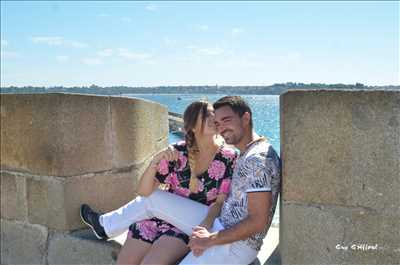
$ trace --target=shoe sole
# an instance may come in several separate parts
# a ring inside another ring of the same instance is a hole
[[[80,215],[81,219],[86,225],[90,227],[92,231],[99,240],[104,240],[106,239],[98,235],[94,228],[90,223],[86,222],[84,218],[83,219],[82,207],[80,210]]]

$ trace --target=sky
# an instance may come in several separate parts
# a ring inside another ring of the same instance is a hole
[[[307,1],[256,1],[252,2],[230,1],[213,2],[209,1],[124,1],[118,2],[98,1],[1,1],[1,86],[88,86],[92,85],[111,86],[238,85],[269,85],[288,82],[315,83],[334,83],[376,85],[399,85],[399,1]]]

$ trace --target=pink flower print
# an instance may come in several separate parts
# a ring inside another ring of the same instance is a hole
[[[164,233],[172,228],[171,227],[171,226],[167,224],[163,223],[165,224],[162,224],[158,227],[161,232]]]
[[[169,170],[169,164],[168,160],[164,159],[162,159],[159,163],[159,172],[161,175],[165,175],[168,174]]]
[[[208,173],[211,178],[215,180],[219,180],[219,179],[223,178],[223,177],[225,173],[226,167],[224,163],[220,161],[216,160],[212,162],[211,165],[208,170]]]
[[[207,192],[207,200],[208,202],[211,201],[215,200],[217,198],[218,190],[215,188],[211,189],[211,190]]]
[[[179,185],[179,181],[177,176],[176,173],[172,173],[168,175],[165,180],[165,183],[170,185],[173,188],[177,187]]]
[[[224,179],[221,184],[219,191],[221,193],[228,194],[230,189],[231,180],[229,179]]]
[[[174,193],[180,196],[184,197],[188,197],[190,193],[190,190],[185,188],[180,187],[176,187],[174,191]]]
[[[186,166],[187,162],[187,157],[185,156],[180,152],[179,155],[178,160],[179,158],[179,163],[180,167],[179,167],[178,171],[182,171]]]
[[[221,151],[221,153],[223,157],[232,161],[233,160],[236,158],[236,154],[234,150],[229,148],[223,148]]]
[[[155,236],[156,237],[158,230],[157,223],[153,221],[142,221],[137,223],[137,226],[140,231],[140,234],[144,239],[149,240],[154,240]]]

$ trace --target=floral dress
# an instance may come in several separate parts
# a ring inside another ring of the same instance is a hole
[[[188,161],[188,152],[185,141],[174,144],[174,148],[179,151],[179,159],[175,162],[170,162],[163,160],[160,162],[159,169],[155,176],[161,184],[166,184],[167,191],[210,206],[216,200],[218,193],[229,193],[231,179],[233,172],[233,168],[238,154],[232,149],[221,146],[210,164],[207,170],[198,176],[199,181],[197,186],[198,188],[197,192],[193,193],[189,190],[190,174],[190,169]],[[152,244],[159,238],[164,235],[175,237],[181,239],[187,244],[190,237],[172,225],[158,218],[152,218],[132,224],[129,228],[129,236]]]

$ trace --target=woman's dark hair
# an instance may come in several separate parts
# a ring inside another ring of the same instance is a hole
[[[242,97],[238,96],[225,96],[214,103],[213,106],[214,110],[218,110],[217,109],[225,106],[229,106],[233,111],[241,117],[243,116],[246,111],[250,114],[250,127],[253,128],[252,115],[251,109],[247,103]]]
[[[188,162],[191,169],[191,176],[189,186],[191,192],[197,192],[197,185],[198,181],[197,177],[194,172],[196,165],[196,156],[199,151],[195,136],[193,130],[196,125],[199,116],[201,113],[202,117],[201,130],[203,130],[206,118],[207,118],[207,110],[210,103],[203,101],[197,101],[190,104],[186,109],[183,116],[184,124],[185,136],[185,140],[188,151]]]
[[[186,108],[186,109],[183,116],[184,123],[185,139],[186,143],[189,148],[194,146],[196,141],[193,131],[193,129],[196,125],[197,120],[200,114],[202,114],[202,123],[201,127],[203,130],[205,122],[205,121],[207,117],[207,108],[211,104],[205,101],[196,101],[192,103]]]

